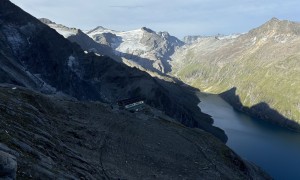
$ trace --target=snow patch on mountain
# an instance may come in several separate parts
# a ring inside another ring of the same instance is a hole
[[[138,29],[138,30],[129,31],[125,32],[122,32],[116,33],[116,35],[122,37],[122,41],[118,48],[115,50],[126,53],[127,52],[139,50],[141,51],[145,51],[147,50],[147,46],[143,45],[145,44],[140,43],[140,39],[142,39],[144,33],[142,30]]]
[[[70,41],[78,43],[84,50],[100,54],[104,54],[117,59],[122,62],[126,59],[133,62],[129,64],[137,64],[139,68],[157,72],[170,72],[170,56],[180,47],[184,45],[184,43],[175,37],[166,32],[159,32],[157,33],[149,28],[143,27],[139,29],[128,31],[118,31],[112,30],[99,26],[89,31],[83,31],[73,28],[69,28],[63,25],[57,24],[47,19],[41,19],[41,21],[57,31],[57,32],[70,40]]]
[[[140,51],[145,51],[147,50],[147,46],[143,45],[145,44],[140,43],[140,39],[142,39],[144,33],[143,30],[139,29],[130,31],[120,31],[110,30],[100,26],[95,29],[88,32],[87,35],[94,39],[96,39],[94,38],[100,34],[109,33],[115,34],[117,37],[121,37],[119,38],[112,38],[111,41],[112,39],[111,47],[115,49],[117,51],[124,53],[132,53],[132,52],[137,50]]]
[[[48,24],[48,26],[55,30],[60,34],[64,36],[66,38],[71,37],[69,36],[76,35],[78,32],[78,30],[74,28],[69,28],[65,26],[58,24]]]
[[[184,43],[175,37],[166,32],[159,32],[157,33],[149,28],[143,27],[139,29],[128,31],[120,31],[110,30],[99,26],[92,30],[87,32],[87,35],[91,37],[95,41],[100,44],[104,44],[109,46],[114,49],[114,52],[116,55],[129,60],[148,70],[160,72],[165,72],[170,71],[169,60],[170,62],[170,56],[174,53],[177,48],[181,47]]]

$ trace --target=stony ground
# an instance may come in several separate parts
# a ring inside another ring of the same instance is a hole
[[[172,120],[158,111],[149,108],[143,112],[133,114],[128,112],[113,110],[107,105],[96,102],[79,102],[72,99],[60,96],[47,96],[20,88],[9,87],[0,87],[0,177],[9,177],[13,179],[15,171],[18,179],[140,179],[262,179],[270,178],[258,168],[243,161],[221,142],[209,134],[199,129],[188,128]]]

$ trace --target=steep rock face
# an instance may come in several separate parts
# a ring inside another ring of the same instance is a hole
[[[138,67],[140,66],[145,69],[157,72],[161,72],[166,73],[171,71],[169,63],[170,57],[174,52],[178,48],[185,44],[175,37],[170,35],[166,32],[159,32],[157,33],[152,30],[145,27],[136,30],[130,31],[116,31],[107,29],[100,26],[96,28],[87,32],[86,33],[94,40],[100,44],[104,44],[112,47],[115,51],[116,55],[120,56],[132,62],[128,62]]]
[[[221,142],[208,133],[201,130],[188,128],[167,117],[153,109],[149,108],[147,113],[143,114],[138,113],[134,114],[123,111],[112,111],[108,105],[94,102],[80,102],[63,96],[45,95],[19,87],[1,85],[0,92],[0,178],[14,178],[16,174],[16,160],[18,164],[17,179],[75,179],[189,179],[270,179],[270,177],[257,167],[243,160]]]
[[[189,127],[198,127],[206,130],[214,134],[225,142],[226,137],[223,131],[212,126],[212,120],[209,116],[204,114],[198,109],[197,105],[199,101],[193,93],[174,82],[169,82],[154,78],[147,74],[135,68],[130,68],[120,63],[118,63],[106,56],[98,56],[93,53],[85,54],[78,45],[69,41],[60,35],[55,31],[11,3],[5,0],[0,3],[0,32],[1,58],[1,63],[5,65],[0,67],[1,71],[1,83],[12,83],[24,86],[39,91],[47,93],[64,93],[72,96],[80,100],[97,100],[109,103],[113,103],[121,99],[139,96],[144,99],[146,103],[163,111]]]
[[[222,93],[236,87],[236,95],[239,95],[241,105],[248,108],[255,107],[248,111],[251,115],[258,116],[268,120],[272,121],[272,112],[277,111],[283,118],[275,120],[280,124],[299,130],[299,126],[289,120],[300,123],[300,110],[299,106],[300,92],[300,35],[299,37],[300,27],[299,23],[287,21],[281,21],[274,18],[263,25],[245,34],[233,39],[224,39],[210,38],[204,39],[190,46],[183,48],[174,55],[173,73],[189,84],[199,88],[204,91],[214,93]],[[261,102],[270,106],[267,111],[266,106],[260,106]],[[241,109],[240,104],[233,104],[236,108]]]

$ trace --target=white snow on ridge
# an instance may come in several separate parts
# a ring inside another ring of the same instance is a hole
[[[142,38],[144,33],[144,31],[140,29],[128,31],[118,31],[106,29],[102,27],[99,27],[95,29],[88,32],[87,35],[94,39],[95,36],[105,33],[110,33],[114,34],[118,37],[121,37],[119,38],[114,38],[113,40],[112,47],[118,51],[124,53],[132,53],[132,51],[146,51],[148,47],[139,42]]]
[[[71,37],[69,36],[76,35],[78,32],[78,30],[74,28],[75,29],[68,28],[64,26],[56,24],[48,24],[48,26],[55,30],[60,34],[64,36],[66,38]]]
[[[136,30],[132,30],[132,31],[119,32],[115,34],[120,37],[121,37],[123,42],[120,45],[116,50],[126,53],[129,50],[136,51],[134,50],[146,51],[147,49],[147,47],[141,43],[140,42],[141,38],[142,40],[143,34],[144,32],[140,29]]]

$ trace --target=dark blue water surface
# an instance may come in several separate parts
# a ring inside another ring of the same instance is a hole
[[[275,179],[282,180],[300,180],[300,133],[296,133],[278,126],[258,119],[252,118],[242,113],[236,111],[226,102],[217,95],[211,95],[199,93],[198,97],[202,100],[199,106],[203,112],[211,115],[214,120],[214,125],[224,130],[228,138],[227,145],[243,158],[249,161],[253,162],[261,167]]]

